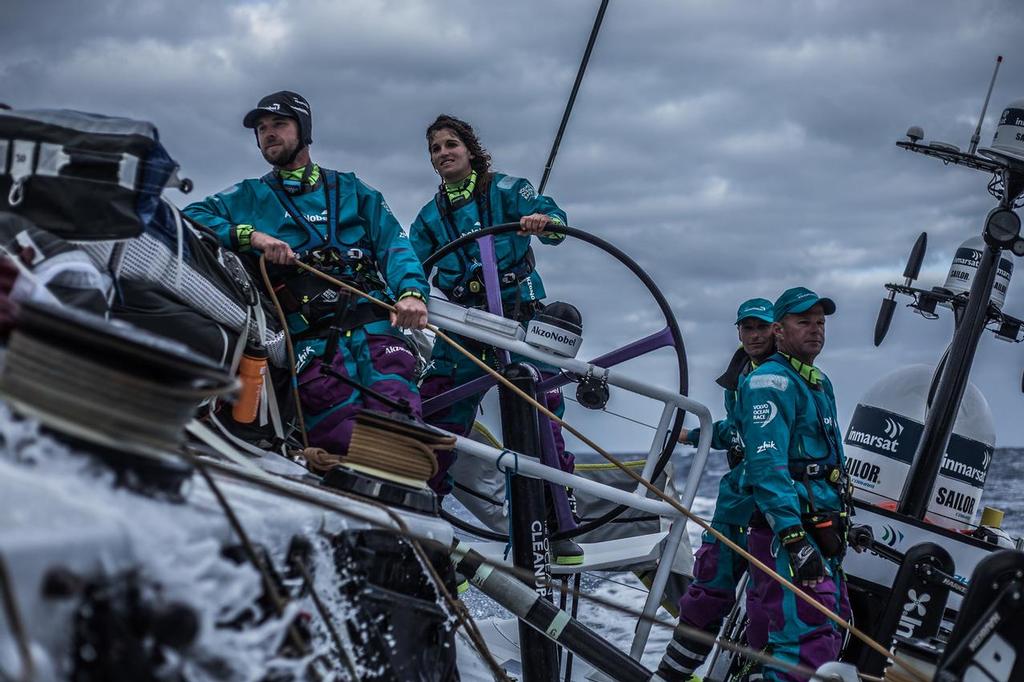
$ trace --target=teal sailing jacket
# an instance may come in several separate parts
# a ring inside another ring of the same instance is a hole
[[[350,249],[361,249],[374,260],[387,286],[382,294],[393,299],[408,291],[415,291],[426,299],[429,289],[422,267],[405,234],[379,191],[361,181],[352,173],[344,173],[320,168],[321,179],[311,191],[286,196],[292,205],[286,205],[272,185],[272,175],[257,179],[246,179],[225,190],[186,207],[183,211],[190,219],[213,230],[226,247],[239,251],[248,250],[248,235],[238,230],[238,225],[251,225],[253,229],[285,241],[300,255],[312,249],[333,246],[344,254]]]
[[[522,217],[536,213],[547,214],[557,223],[567,224],[566,215],[549,196],[538,195],[529,180],[497,173],[492,176],[485,197],[456,204],[449,211],[444,197],[438,196],[423,207],[410,228],[410,240],[421,261],[425,261],[432,253],[461,236],[494,225],[519,221]],[[530,249],[531,238],[511,232],[495,236],[495,250],[499,273],[512,273],[501,285],[502,299],[505,303],[538,301],[546,297],[541,277],[532,267]],[[482,290],[467,298],[452,295],[475,277],[480,277],[481,259],[479,246],[475,242],[441,259],[436,265],[438,274],[433,283],[443,292],[463,304],[478,305],[486,301]],[[543,244],[560,244],[564,239],[564,235],[546,233],[539,238]]]
[[[776,353],[752,372],[741,386],[736,407],[739,421],[739,435],[745,451],[745,481],[752,490],[754,500],[775,533],[801,524],[801,514],[812,512],[837,512],[842,510],[842,503],[837,486],[824,477],[804,480],[803,472],[812,464],[846,470],[833,389],[829,380],[816,369],[804,366],[811,378],[805,378],[784,354]]]

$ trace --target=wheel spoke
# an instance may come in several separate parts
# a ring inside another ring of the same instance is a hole
[[[670,328],[666,327],[660,331],[643,338],[637,340],[589,361],[593,365],[604,368],[609,368],[636,358],[660,348],[668,346],[674,346],[673,336]],[[563,373],[541,382],[538,386],[538,390],[549,390],[563,386],[571,382],[571,379]]]

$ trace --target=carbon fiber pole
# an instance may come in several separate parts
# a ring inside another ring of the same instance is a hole
[[[954,424],[968,381],[977,346],[988,319],[988,308],[1001,251],[986,243],[971,287],[967,304],[955,333],[923,431],[901,494],[898,513],[923,520],[928,508],[939,470],[951,436]]]
[[[476,551],[461,544],[452,549],[452,557],[459,570],[471,580],[479,589],[534,628],[559,642],[580,657],[615,680],[623,682],[647,682],[652,679],[652,672],[603,639],[596,633],[565,612],[544,599],[512,577],[492,568],[487,560]]]
[[[513,474],[510,487],[510,526],[514,566],[532,574],[537,578],[530,586],[540,597],[537,602],[548,604],[553,609],[550,579],[544,484],[541,480]],[[499,390],[503,440],[504,446],[514,451],[537,457],[540,451],[539,421],[535,409],[503,386]],[[525,682],[545,682],[558,679],[559,662],[556,644],[521,618],[518,625],[521,663]],[[536,374],[528,365],[514,364],[506,368],[505,375],[513,384],[531,396],[535,393]],[[502,464],[503,468],[516,467],[513,459],[507,458]]]
[[[538,194],[543,194],[557,153],[574,105],[575,100],[588,64],[590,56],[602,23],[609,0],[602,0],[574,83],[561,120],[560,125],[551,149],[549,155],[538,190]]]

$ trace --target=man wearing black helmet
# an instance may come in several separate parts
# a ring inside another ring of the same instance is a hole
[[[259,149],[273,170],[258,179],[247,179],[184,210],[191,219],[213,230],[225,246],[241,252],[262,253],[272,265],[270,274],[294,339],[299,391],[310,443],[340,455],[347,452],[356,413],[363,407],[391,409],[343,380],[349,378],[394,401],[407,403],[413,416],[420,417],[420,400],[413,378],[417,359],[401,329],[426,327],[426,298],[430,290],[418,259],[379,191],[360,181],[355,175],[322,168],[311,161],[312,125],[310,104],[295,92],[281,91],[264,97],[243,119],[243,126],[253,129]],[[349,297],[334,286],[294,266],[296,258],[315,262],[319,268],[378,298],[394,302],[395,312],[389,313],[361,297]]]

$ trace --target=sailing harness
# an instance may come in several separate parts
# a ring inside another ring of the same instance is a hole
[[[337,240],[337,221],[340,193],[337,172],[319,168],[309,163],[297,183],[293,177],[283,179],[277,171],[268,172],[261,179],[272,191],[290,218],[307,233],[307,239],[294,248],[300,259],[363,291],[386,291],[387,287],[377,268],[377,262],[371,243],[363,238],[355,248],[344,245]],[[298,323],[299,332],[295,336],[295,340],[306,340],[328,336],[336,349],[336,336],[372,322],[388,319],[388,311],[367,302],[352,306],[349,295],[342,295],[336,287],[304,270],[276,277],[274,289],[287,316]],[[326,222],[322,231],[312,224],[292,200],[292,195],[314,191],[323,190],[326,208]]]
[[[852,508],[852,483],[843,465],[834,423],[829,424],[815,400],[818,423],[828,443],[828,452],[825,457],[812,460],[807,459],[789,460],[788,471],[793,480],[802,482],[807,494],[807,511],[801,514],[801,521],[806,533],[814,539],[825,558],[839,557],[845,552]],[[812,391],[817,394],[823,390],[821,384],[822,376],[818,368],[780,352],[765,361],[789,366],[801,376]],[[811,481],[824,481],[835,490],[840,501],[840,510],[824,510],[817,507]],[[756,508],[751,525],[767,525],[760,510]],[[800,454],[806,457],[813,455],[804,451],[802,439],[797,444]]]
[[[442,181],[434,199],[449,244],[462,236],[454,222],[453,213],[471,202],[475,203],[481,229],[492,226],[494,222],[490,199],[489,180],[478,185],[476,170],[461,183],[452,187]],[[448,288],[440,286],[440,274],[435,274],[432,283],[454,302],[467,307],[486,308],[485,287],[482,262],[477,258],[467,254],[468,249],[461,249],[455,252],[461,275],[455,286]],[[535,268],[535,257],[532,247],[528,247],[524,257],[509,269],[498,271],[499,284],[503,290],[507,287],[514,287],[516,293],[514,302],[503,302],[504,313],[509,317],[521,322],[531,319],[540,307],[538,301],[523,301],[520,289],[521,284],[530,277]],[[433,240],[433,236],[427,231],[436,252],[442,245]]]

